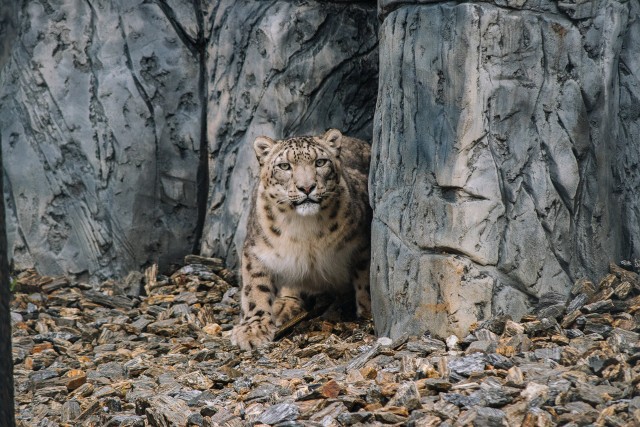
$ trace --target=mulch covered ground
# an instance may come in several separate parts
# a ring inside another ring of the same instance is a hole
[[[596,283],[579,279],[568,298],[546,294],[535,312],[517,322],[505,317],[491,319],[478,326],[470,336],[443,341],[426,335],[395,340],[375,337],[371,322],[334,321],[317,317],[301,321],[282,333],[283,338],[257,351],[243,352],[231,345],[228,336],[239,311],[235,275],[214,259],[187,257],[187,264],[170,277],[158,276],[152,267],[145,274],[133,273],[121,282],[108,281],[96,288],[26,271],[17,276],[12,304],[13,340],[17,421],[21,426],[238,426],[263,424],[285,426],[399,425],[434,426],[546,426],[559,425],[640,426],[640,280],[632,267],[611,266],[611,273]]]

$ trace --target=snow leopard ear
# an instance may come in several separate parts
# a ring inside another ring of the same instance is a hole
[[[264,160],[271,150],[276,143],[273,139],[265,136],[260,136],[255,139],[253,146],[256,154],[256,156],[261,166],[263,164]]]
[[[343,135],[339,130],[335,129],[330,129],[324,134],[322,138],[324,143],[333,151],[336,156],[339,156],[342,142]]]

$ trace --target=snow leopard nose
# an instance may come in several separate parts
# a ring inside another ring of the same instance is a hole
[[[304,186],[297,186],[298,190],[302,191],[304,194],[309,195],[316,187],[315,183],[310,185]]]

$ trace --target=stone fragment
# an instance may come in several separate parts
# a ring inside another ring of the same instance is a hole
[[[86,373],[82,370],[72,369],[65,374],[65,384],[69,391],[73,391],[85,383],[87,379]]]
[[[640,333],[618,328],[613,328],[607,341],[611,345],[613,352],[637,353],[640,349]]]
[[[582,307],[582,311],[583,310],[588,313],[603,313],[610,312],[613,307],[613,302],[609,299],[605,299],[607,300],[603,300],[590,304],[588,304]]]
[[[177,379],[178,382],[184,385],[197,390],[207,390],[213,386],[213,381],[212,381],[199,371],[189,373],[179,376]]]
[[[105,425],[105,427],[145,427],[145,422],[143,417],[135,415],[115,415],[109,419]]]
[[[588,295],[584,293],[580,293],[574,297],[567,305],[567,310],[566,308],[567,313],[571,313],[577,311],[583,307],[589,300],[590,299],[589,295]]]
[[[568,423],[573,422],[579,425],[586,425],[593,422],[597,419],[598,413],[592,406],[584,402],[571,402],[566,404],[564,408],[565,412],[558,417],[558,421],[562,423]]]
[[[554,425],[554,423],[551,414],[541,409],[536,407],[531,407],[527,413],[522,423],[522,427],[550,427]]]
[[[436,392],[446,392],[450,390],[452,386],[451,382],[447,380],[438,378],[427,378],[421,379],[416,381],[416,387],[420,390],[425,389],[432,390]]]
[[[571,293],[573,296],[577,296],[580,294],[584,294],[588,297],[590,297],[597,292],[596,286],[589,280],[585,278],[580,278],[574,283],[571,289]]]
[[[420,414],[416,413],[418,418],[414,420],[412,420],[414,425],[417,427],[436,427],[442,424],[442,419],[434,415],[426,414]]]
[[[497,334],[488,329],[482,328],[481,328],[473,332],[478,341],[486,341],[497,342],[499,338]],[[506,321],[505,323],[501,329],[504,331],[504,325],[506,325]]]
[[[312,421],[319,422],[324,425],[325,424],[335,424],[342,413],[348,412],[346,406],[341,402],[334,402],[327,405],[327,406],[311,416],[309,419]]]
[[[485,367],[486,363],[486,356],[480,353],[474,353],[474,354],[466,356],[459,358],[449,360],[448,367],[451,371],[459,375],[468,376],[474,373],[478,373],[483,371]]]
[[[505,412],[510,425],[514,425],[521,426],[523,422],[527,412],[527,407],[526,402],[521,401],[507,406],[501,409]]]
[[[125,378],[125,370],[123,364],[118,362],[110,362],[99,365],[96,371],[96,375],[110,379],[110,380],[115,381]]]
[[[407,417],[393,412],[384,411],[380,410],[375,412],[374,415],[375,420],[381,423],[388,424],[398,424],[406,422]]]
[[[479,427],[483,426],[492,427],[508,427],[509,425],[507,421],[506,414],[502,411],[498,409],[486,407],[477,407],[479,408],[474,408],[460,415],[458,422],[462,425],[471,425]]]
[[[472,342],[465,351],[465,354],[470,354],[475,352],[486,353],[484,354],[496,352],[498,344],[494,341],[482,340]]]
[[[220,425],[226,425],[230,427],[243,427],[243,423],[241,422],[240,418],[231,413],[224,408],[220,408],[216,413],[211,415],[209,419],[205,418],[205,423],[203,424],[207,427],[214,427]],[[203,415],[206,417],[208,415]]]
[[[445,349],[445,343],[439,340],[431,339],[423,339],[415,341],[409,341],[406,345],[407,350],[417,353],[421,356],[425,356],[433,352],[437,351],[441,351]]]
[[[27,356],[25,359],[25,365],[28,369],[33,370],[38,370],[42,369],[47,368],[58,358],[59,354],[55,350],[51,349],[49,350],[45,350],[41,352],[33,354],[32,356]]]
[[[608,324],[602,323],[600,319],[586,319],[583,326],[583,332],[588,335],[589,334],[593,334],[597,335],[601,337],[608,337],[610,332],[613,328]]]
[[[54,344],[58,341],[63,342],[73,342],[77,341],[80,337],[74,333],[66,332],[45,332],[33,336],[32,338],[34,342],[39,343],[49,342]]]
[[[534,382],[529,382],[526,386],[521,395],[523,399],[528,402],[529,407],[539,407],[545,403],[548,395],[549,387],[543,384],[539,384]]]
[[[566,296],[562,293],[551,291],[553,292],[548,292],[542,295],[539,299],[535,309],[537,315],[541,318],[555,318],[560,317],[564,314],[566,305]]]
[[[184,425],[191,412],[186,404],[181,400],[176,399],[166,395],[160,395],[149,398],[144,405],[147,406],[144,412],[150,425],[156,427],[162,427],[172,425]]]
[[[339,395],[342,390],[340,386],[335,380],[331,379],[331,380],[322,385],[320,389],[320,393],[323,397],[328,398],[335,398]]]
[[[105,427],[144,427],[144,418],[140,416],[136,415],[115,415],[109,419],[105,425]]]
[[[433,411],[441,417],[453,420],[457,418],[460,413],[460,409],[455,405],[446,401],[443,395],[441,399],[434,404]]]
[[[625,268],[620,267],[613,263],[610,263],[609,266],[610,272],[612,273],[623,282],[627,282],[631,284],[636,290],[640,290],[640,276],[635,272]]]
[[[569,312],[562,320],[561,324],[560,324],[562,328],[570,328],[573,324],[582,314],[583,313],[579,310],[576,310]]]
[[[101,411],[101,406],[99,400],[92,400],[87,406],[82,412],[82,413],[75,418],[74,422],[82,422],[90,418]]]
[[[216,336],[221,335],[219,334],[223,331],[222,330],[221,326],[216,323],[211,323],[213,324],[208,324],[203,327],[202,330],[209,335]]]
[[[512,320],[511,316],[505,315],[497,315],[499,316],[494,316],[487,320],[481,323],[477,330],[485,329],[497,335],[503,334],[507,322]]]
[[[557,347],[551,347],[541,348],[534,350],[534,353],[537,358],[543,360],[547,360],[549,359],[558,362],[560,361],[562,354],[561,348],[556,346]]]
[[[42,291],[46,293],[50,293],[56,290],[69,286],[70,283],[67,277],[57,277],[53,278],[46,283],[41,285]]]
[[[625,299],[629,294],[633,288],[633,286],[630,282],[626,281],[624,281],[615,287],[614,291],[614,295],[619,299]]]
[[[380,344],[376,342],[375,344],[358,356],[350,361],[346,366],[347,371],[358,369],[364,366],[366,362],[367,362],[374,357],[379,354],[381,348]]]
[[[501,382],[492,377],[490,377],[480,385],[480,390],[478,394],[484,405],[494,408],[503,407],[513,402],[520,393],[520,389],[503,386]]]
[[[398,388],[394,396],[387,402],[387,407],[403,407],[410,411],[422,408],[420,401],[420,394],[415,382],[411,381],[402,383]]]
[[[519,323],[515,322],[511,320],[507,320],[505,323],[504,332],[505,336],[515,336],[521,334],[525,332],[525,328]]]
[[[299,410],[297,406],[293,404],[286,403],[282,403],[268,407],[263,413],[258,416],[257,421],[262,423],[271,425],[286,421],[291,421],[296,419],[299,415]]]
[[[129,332],[135,334],[139,334],[144,331],[149,324],[154,321],[148,317],[144,316],[140,316],[137,320],[129,324],[125,325],[125,329]]]
[[[371,419],[373,415],[371,412],[365,411],[359,411],[357,412],[351,412],[343,413],[338,416],[337,421],[344,425],[351,425],[359,423],[364,423]]]
[[[135,303],[132,299],[125,296],[117,295],[104,295],[103,293],[91,290],[84,294],[87,299],[92,302],[106,307],[113,308],[132,309]]]

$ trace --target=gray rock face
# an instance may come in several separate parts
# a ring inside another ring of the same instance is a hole
[[[375,3],[279,1],[273,2],[238,2],[229,0],[204,4],[188,1],[81,2],[65,0],[55,7],[44,1],[20,2],[0,7],[0,33],[19,35],[9,51],[10,37],[2,37],[0,64],[6,63],[0,75],[0,137],[5,154],[5,194],[10,251],[16,268],[36,267],[43,274],[118,276],[158,260],[161,268],[198,248],[202,237],[202,253],[226,256],[232,266],[236,261],[235,243],[242,242],[244,230],[238,223],[247,207],[257,168],[250,142],[261,133],[275,137],[317,133],[334,126],[353,136],[370,140],[377,85],[377,23]]]
[[[408,5],[404,2],[388,0],[379,2],[384,18],[380,33],[380,82],[374,130],[370,191],[374,215],[372,235],[373,302],[377,332],[395,338],[404,332],[464,335],[472,323],[496,313],[525,314],[538,297],[551,290],[566,295],[573,280],[583,275],[594,278],[605,271],[608,262],[640,255],[640,230],[638,194],[640,75],[640,11],[637,2],[601,1],[588,2],[504,1]]]
[[[204,55],[202,12],[194,9],[192,2],[178,1],[85,2],[65,0],[54,6],[45,1],[21,2],[18,37],[0,77],[0,135],[4,157],[5,193],[10,250],[17,268],[34,266],[44,274],[119,276],[155,260],[165,265],[191,251],[195,243],[197,215],[196,180],[204,117],[200,62]]]
[[[375,5],[358,2],[334,2],[311,1],[240,2],[225,0],[216,3],[211,15],[211,34],[208,42],[209,98],[208,128],[210,188],[201,250],[203,254],[224,257],[231,266],[238,263],[237,253],[243,242],[250,198],[257,179],[258,165],[252,146],[253,139],[260,135],[282,138],[298,135],[319,134],[332,127],[341,129],[344,134],[370,141],[376,95],[378,60]]]

